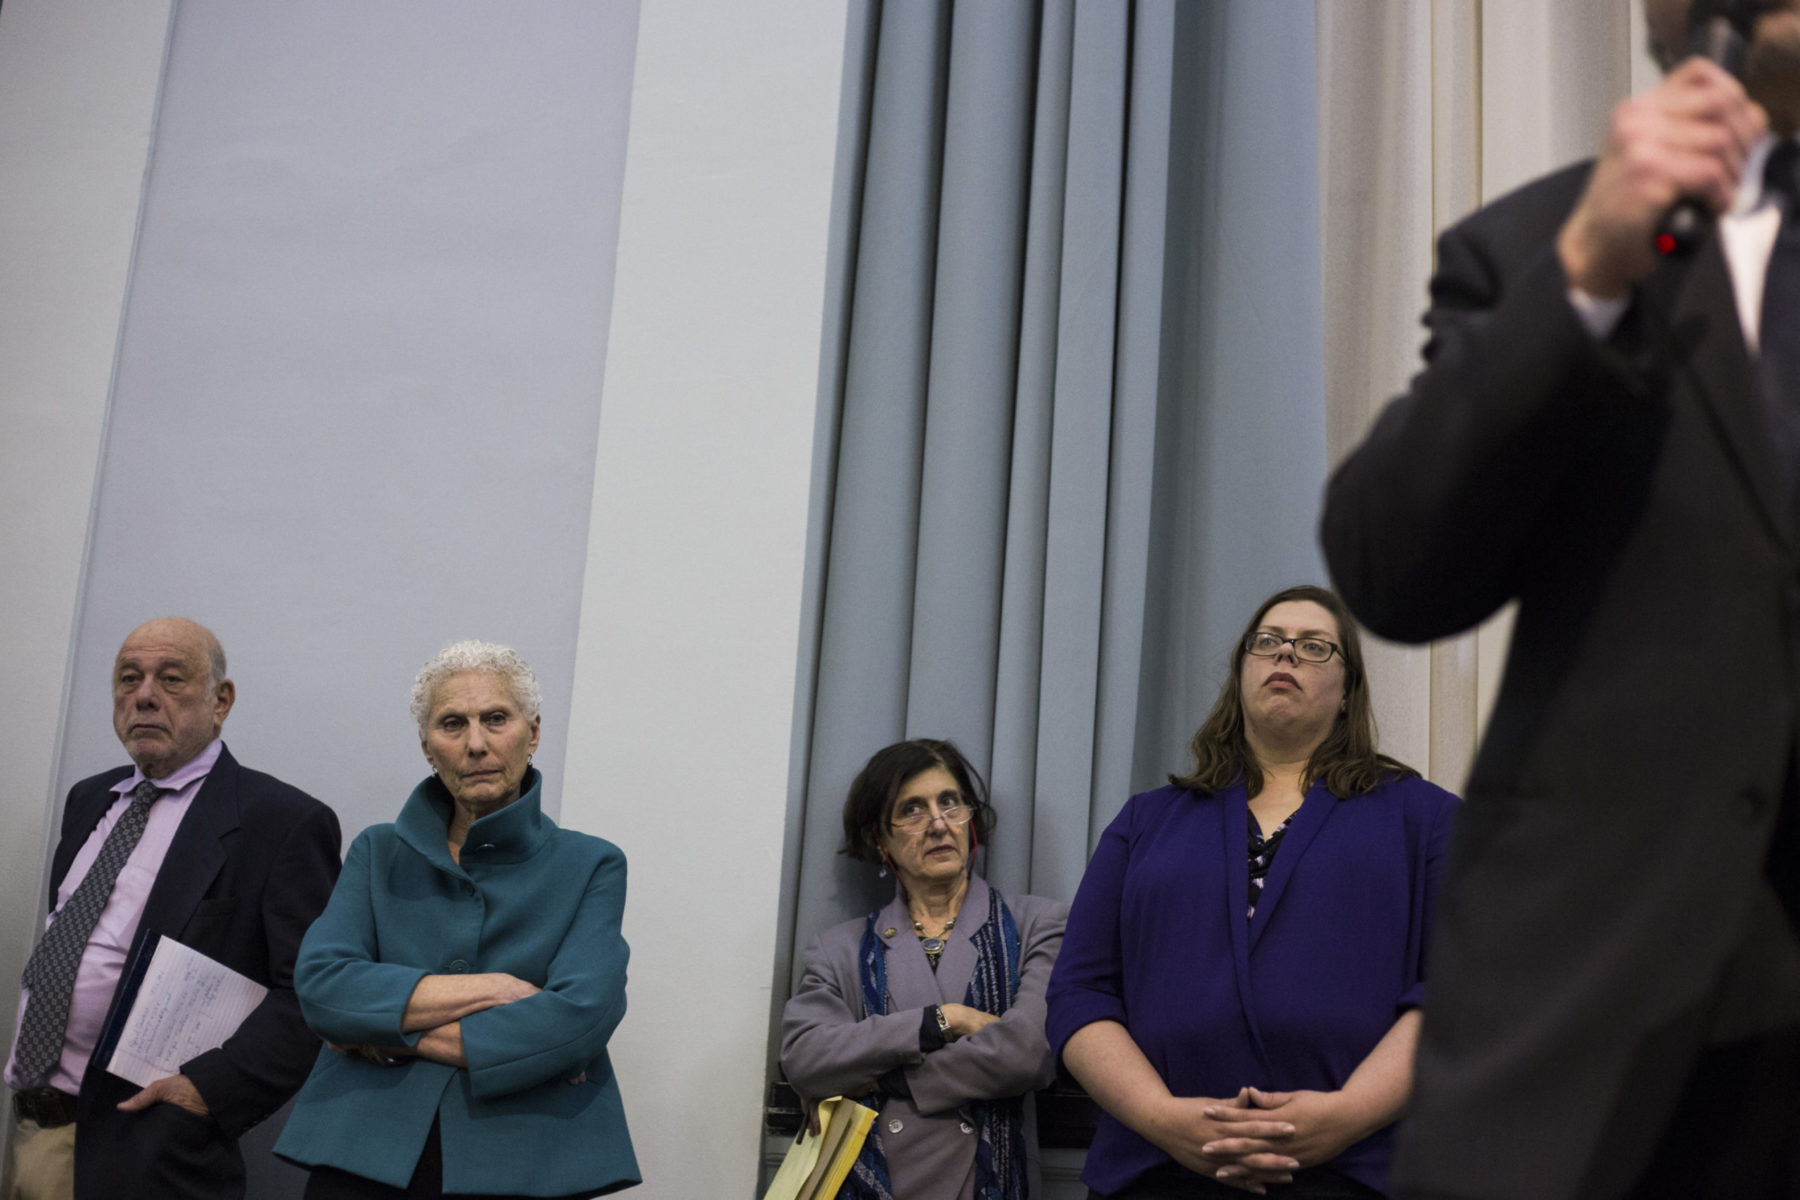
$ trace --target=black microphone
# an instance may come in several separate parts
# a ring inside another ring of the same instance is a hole
[[[1690,11],[1688,57],[1700,56],[1712,61],[1736,78],[1742,79],[1746,46],[1751,35],[1754,16],[1751,4],[1695,0]],[[1681,199],[1665,214],[1653,236],[1653,248],[1663,257],[1686,257],[1698,246],[1712,215],[1703,203],[1690,197]]]

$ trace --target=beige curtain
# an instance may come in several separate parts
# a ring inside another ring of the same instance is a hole
[[[1657,79],[1636,0],[1317,0],[1321,204],[1328,453],[1333,463],[1353,448],[1375,416],[1417,368],[1426,281],[1432,267],[1435,235],[1473,209],[1554,167],[1595,154],[1616,101]],[[1470,634],[1422,648],[1375,642],[1368,653],[1383,748],[1452,790],[1460,790],[1503,665],[1511,618],[1507,609]]]

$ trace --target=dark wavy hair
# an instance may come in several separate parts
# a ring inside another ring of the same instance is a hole
[[[1348,797],[1365,794],[1387,778],[1417,776],[1417,770],[1378,752],[1376,731],[1357,625],[1336,593],[1314,585],[1285,588],[1262,602],[1232,649],[1229,674],[1213,707],[1191,742],[1195,765],[1187,775],[1169,775],[1171,783],[1203,793],[1217,792],[1243,778],[1248,795],[1254,797],[1263,789],[1263,774],[1246,740],[1241,675],[1248,635],[1257,629],[1270,609],[1286,601],[1310,601],[1328,610],[1337,622],[1339,649],[1345,665],[1345,705],[1328,734],[1309,758],[1302,783],[1303,788],[1322,778],[1333,795]]]
[[[940,767],[951,774],[972,811],[971,827],[979,840],[985,842],[995,823],[985,781],[954,745],[946,740],[918,738],[889,745],[873,754],[851,784],[843,809],[844,841],[839,853],[870,863],[884,862],[881,839],[893,806],[904,784],[924,771]]]

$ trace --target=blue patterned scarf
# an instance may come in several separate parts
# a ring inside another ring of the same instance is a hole
[[[1023,1096],[969,1102],[968,1108],[979,1135],[975,1159],[975,1200],[1027,1200]],[[1016,924],[999,891],[991,887],[988,918],[970,939],[979,956],[963,1004],[997,1016],[1005,1014],[1016,996],[1020,980],[1020,944]],[[840,1194],[840,1200],[894,1200],[879,1124],[872,1129]],[[860,977],[866,1013],[873,1015],[893,1012],[885,964],[886,945],[876,933],[877,913],[870,913],[859,948]],[[878,1110],[887,1096],[878,1088],[861,1102]]]

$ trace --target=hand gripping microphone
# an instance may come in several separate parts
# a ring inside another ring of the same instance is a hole
[[[1688,57],[1699,56],[1707,58],[1737,78],[1742,79],[1746,46],[1753,36],[1754,0],[1693,0],[1688,21]],[[1659,224],[1653,236],[1653,247],[1663,257],[1686,257],[1697,247],[1712,216],[1706,206],[1694,198],[1684,198],[1671,207]]]

